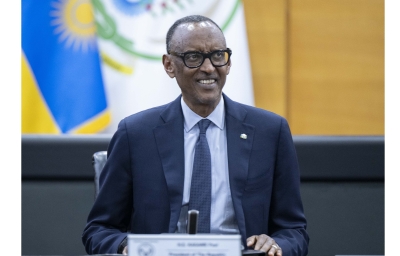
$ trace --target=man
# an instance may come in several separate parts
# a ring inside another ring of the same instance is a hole
[[[240,233],[244,247],[261,250],[271,255],[284,256],[307,255],[309,239],[299,189],[299,172],[296,155],[289,127],[285,119],[270,112],[241,104],[231,100],[221,92],[231,68],[231,50],[227,48],[222,30],[211,20],[202,16],[188,16],[175,22],[167,33],[167,53],[163,57],[164,69],[171,78],[175,78],[183,94],[171,103],[135,114],[122,120],[110,143],[108,150],[108,159],[100,178],[100,192],[89,215],[82,239],[88,254],[127,253],[126,241],[127,233],[152,234],[181,232],[185,224],[187,210],[200,208],[199,232],[229,234]],[[202,151],[201,157],[195,154]]]

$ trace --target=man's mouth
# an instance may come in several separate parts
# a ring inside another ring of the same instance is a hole
[[[216,80],[214,79],[209,79],[205,80],[198,80],[199,83],[204,84],[210,84],[215,83]]]

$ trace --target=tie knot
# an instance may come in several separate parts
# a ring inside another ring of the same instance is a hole
[[[200,130],[200,134],[205,134],[207,129],[208,129],[209,125],[210,125],[211,121],[207,119],[203,119],[199,121],[198,124]]]

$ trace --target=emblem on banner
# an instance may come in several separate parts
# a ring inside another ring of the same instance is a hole
[[[138,251],[138,255],[141,256],[152,256],[154,252],[154,249],[152,245],[148,243],[144,243],[140,245],[139,244]]]

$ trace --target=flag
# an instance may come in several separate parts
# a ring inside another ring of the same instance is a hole
[[[227,45],[233,52],[231,59],[232,66],[223,91],[231,98],[242,103],[254,106],[254,101],[243,6],[241,0],[102,0],[92,0],[97,28],[99,49],[102,61],[102,68],[109,106],[113,119],[106,132],[114,132],[120,120],[131,114],[172,101],[181,93],[175,79],[170,79],[164,70],[162,63],[162,55],[166,53],[165,39],[168,30],[173,23],[180,18],[190,15],[202,15],[210,18],[220,26],[226,38]]]
[[[90,0],[22,0],[22,18],[21,22],[22,40],[21,68],[22,74],[22,133],[95,133],[104,129],[110,122],[110,112],[107,106],[106,95],[101,73],[100,60],[97,45],[93,12]]]

